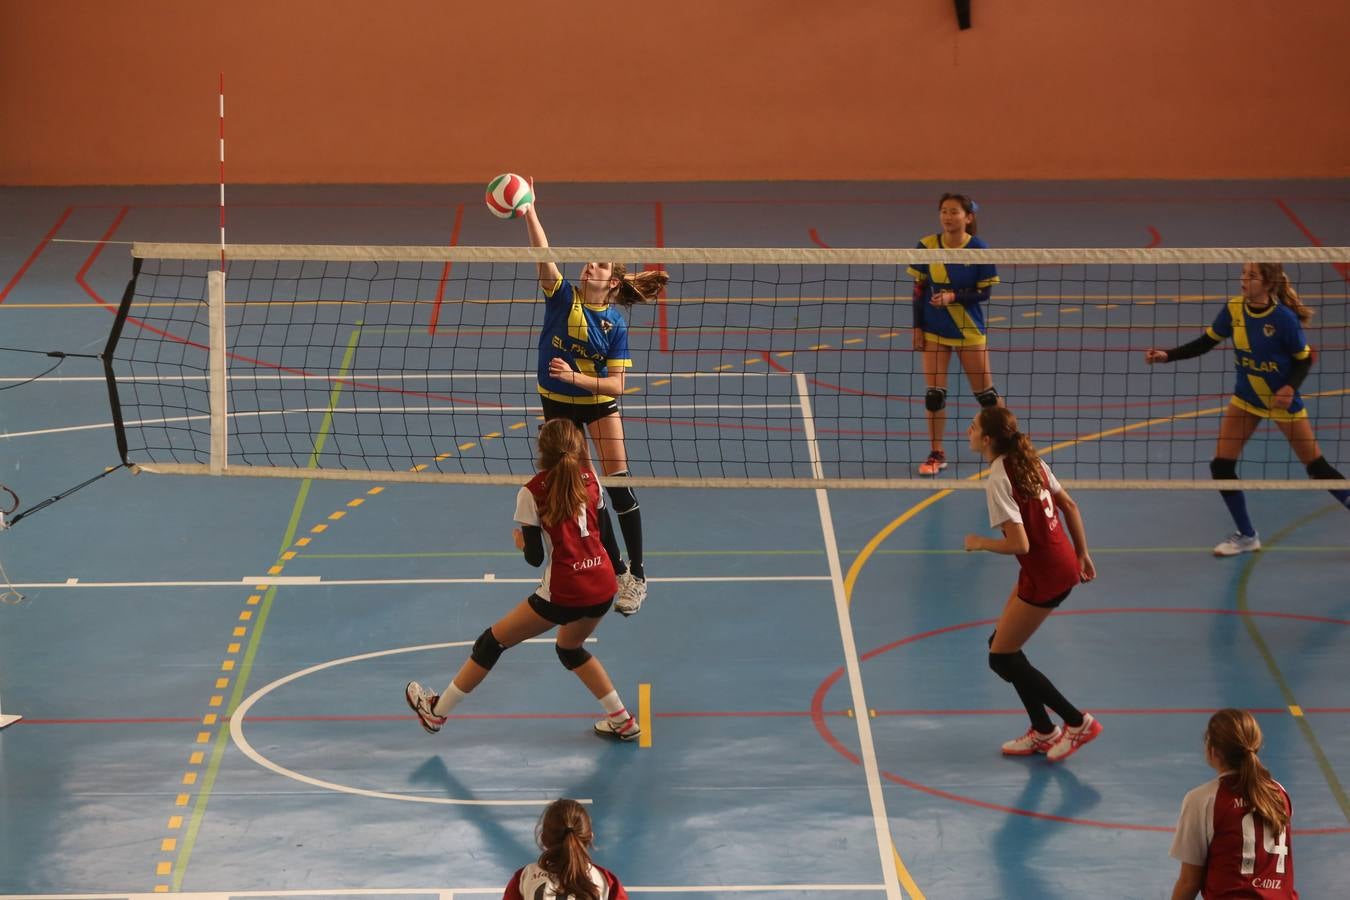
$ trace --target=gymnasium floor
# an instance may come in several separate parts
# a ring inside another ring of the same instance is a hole
[[[407,679],[444,686],[477,634],[536,583],[510,542],[513,489],[170,477],[119,471],[0,533],[0,561],[25,601],[0,607],[0,703],[25,718],[0,733],[0,896],[129,896],[168,890],[203,896],[491,896],[533,855],[533,825],[544,802],[561,794],[591,801],[597,856],[638,896],[840,899],[891,896],[943,898],[1166,898],[1177,871],[1167,852],[1182,794],[1210,777],[1199,743],[1208,714],[1225,705],[1253,709],[1267,734],[1263,759],[1294,797],[1297,886],[1307,899],[1340,895],[1349,852],[1350,684],[1350,517],[1323,492],[1256,493],[1249,499],[1266,551],[1230,561],[1208,554],[1230,525],[1217,496],[1186,492],[1079,493],[1099,573],[1027,645],[1028,656],[1106,727],[1102,738],[1062,765],[999,758],[996,745],[1026,728],[1013,692],[985,668],[985,639],[1015,576],[1012,560],[961,552],[962,535],[988,529],[979,492],[642,490],[651,596],[638,617],[605,619],[593,648],[649,725],[650,747],[605,743],[588,734],[596,706],[543,643],[515,648],[437,737],[422,733],[400,696]],[[15,387],[53,362],[12,348],[98,353],[130,268],[123,240],[214,241],[214,188],[0,189],[0,389],[0,466],[0,478],[30,506],[118,462],[99,363],[74,357],[37,382]],[[907,246],[934,229],[940,185],[544,185],[540,205],[555,246]],[[981,206],[981,233],[995,246],[1344,246],[1350,243],[1350,189],[1343,182],[1210,183],[1019,183],[970,185]],[[229,238],[239,242],[523,245],[523,226],[487,215],[477,186],[234,188]],[[1328,459],[1348,468],[1344,285],[1330,285],[1310,409]],[[646,375],[699,365],[641,343],[626,418],[659,401]],[[1217,422],[1211,414],[1174,433],[1186,458],[1207,458]],[[1091,461],[1082,434],[1055,434],[1052,467]],[[1263,429],[1244,458],[1285,465],[1288,446]],[[1109,349],[1138,355],[1149,332],[1127,329]],[[1169,311],[1197,333],[1217,306]],[[973,405],[957,397],[948,455]],[[967,452],[951,480],[977,471]]]

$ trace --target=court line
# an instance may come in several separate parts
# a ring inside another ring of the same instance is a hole
[[[99,582],[71,578],[63,581],[16,583],[15,587],[21,589],[141,588],[218,587],[237,589],[242,585],[332,588],[354,586],[500,584],[513,585],[537,585],[540,578],[500,578],[490,573],[477,577],[453,578],[347,579],[324,580],[319,575],[299,582],[289,577],[263,576],[247,576],[231,580],[202,580]],[[649,582],[679,584],[702,583],[813,582],[831,581],[831,575],[764,575],[760,576],[721,576],[649,577]]]
[[[1252,617],[1243,615],[1244,626],[1286,703],[1294,714],[1294,718],[1316,761],[1344,817],[1350,823],[1350,800],[1331,763],[1301,709],[1290,685],[1280,669],[1272,652]],[[1248,588],[1252,574],[1259,560],[1260,554],[1251,554],[1239,575],[1236,592],[1238,611],[1248,612]],[[1339,505],[1319,510],[1295,520],[1269,539],[1268,545],[1278,544],[1283,538],[1334,509],[1340,509]]]
[[[348,897],[415,896],[435,896],[441,900],[453,900],[458,895],[478,895],[501,896],[504,887],[499,885],[488,887],[370,888],[326,888],[199,892],[175,892],[174,897],[183,900],[235,900],[239,898],[301,897],[343,896]],[[885,885],[860,883],[801,883],[796,884],[672,885],[634,886],[624,885],[629,894],[697,893],[703,894],[772,892],[882,892]],[[162,894],[138,892],[111,892],[95,894],[22,894],[0,895],[0,900],[161,900]]]
[[[826,489],[816,489],[815,494],[830,575],[830,579],[860,746],[860,750],[887,897],[891,900],[903,900],[898,873],[905,871],[889,829],[889,823],[861,675],[861,666],[856,645],[828,497]],[[807,381],[804,374],[796,373],[794,379],[801,405],[801,411],[813,477],[823,477],[823,468],[817,443]],[[915,893],[916,900],[922,900],[922,893]]]
[[[6,298],[41,254],[72,213],[74,207],[67,206],[56,222],[47,232],[17,271],[0,292],[0,304],[3,304]]]

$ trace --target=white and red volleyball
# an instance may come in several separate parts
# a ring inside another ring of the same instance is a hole
[[[488,208],[493,214],[501,218],[511,218],[521,216],[526,205],[533,202],[534,196],[529,182],[517,174],[507,173],[493,178],[487,186],[485,201]]]

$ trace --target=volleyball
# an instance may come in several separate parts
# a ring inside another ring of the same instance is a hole
[[[511,218],[523,215],[523,206],[533,202],[534,196],[530,184],[523,178],[510,172],[496,177],[488,184],[485,197],[486,205],[493,214],[501,218]]]

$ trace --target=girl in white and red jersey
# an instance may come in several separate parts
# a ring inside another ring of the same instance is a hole
[[[615,874],[591,862],[588,850],[593,841],[591,821],[584,807],[574,800],[564,798],[552,802],[541,816],[536,833],[537,842],[543,852],[538,861],[516,870],[503,895],[503,900],[625,900],[629,896]]]
[[[1290,833],[1292,805],[1286,790],[1272,778],[1257,756],[1263,742],[1260,726],[1249,712],[1232,708],[1220,710],[1210,718],[1205,734],[1206,761],[1218,773],[1217,777],[1187,793],[1184,799],[1170,855],[1180,862],[1180,872],[1171,896],[1173,900],[1194,900],[1198,892],[1206,900],[1298,900],[1294,884],[1294,861]]]
[[[506,649],[557,627],[556,652],[563,666],[577,675],[605,709],[606,717],[595,724],[595,732],[631,742],[641,734],[637,721],[627,711],[603,666],[583,646],[612,604],[617,587],[615,572],[605,545],[614,539],[602,533],[609,525],[595,474],[590,465],[582,432],[567,419],[553,419],[541,426],[538,442],[540,472],[521,489],[517,497],[515,543],[533,567],[548,562],[537,590],[479,636],[468,658],[442,694],[433,694],[415,681],[407,683],[404,696],[427,732],[437,733],[454,707],[481,683]]]
[[[972,534],[965,537],[964,548],[1018,556],[1020,577],[1005,605],[990,643],[989,667],[1004,680],[1012,684],[1030,716],[1031,726],[1024,735],[1001,745],[1004,755],[1021,756],[1044,753],[1051,762],[1065,759],[1099,734],[1102,726],[1091,714],[1081,712],[1064,697],[1045,675],[1031,665],[1021,648],[1078,583],[1090,581],[1096,576],[1078,506],[1038,456],[1029,439],[1019,432],[1016,417],[1004,407],[986,407],[973,419],[968,431],[971,446],[990,462],[986,491],[991,528],[1000,528],[1004,537],[997,539]],[[1052,724],[1046,706],[1063,719],[1064,728]]]

